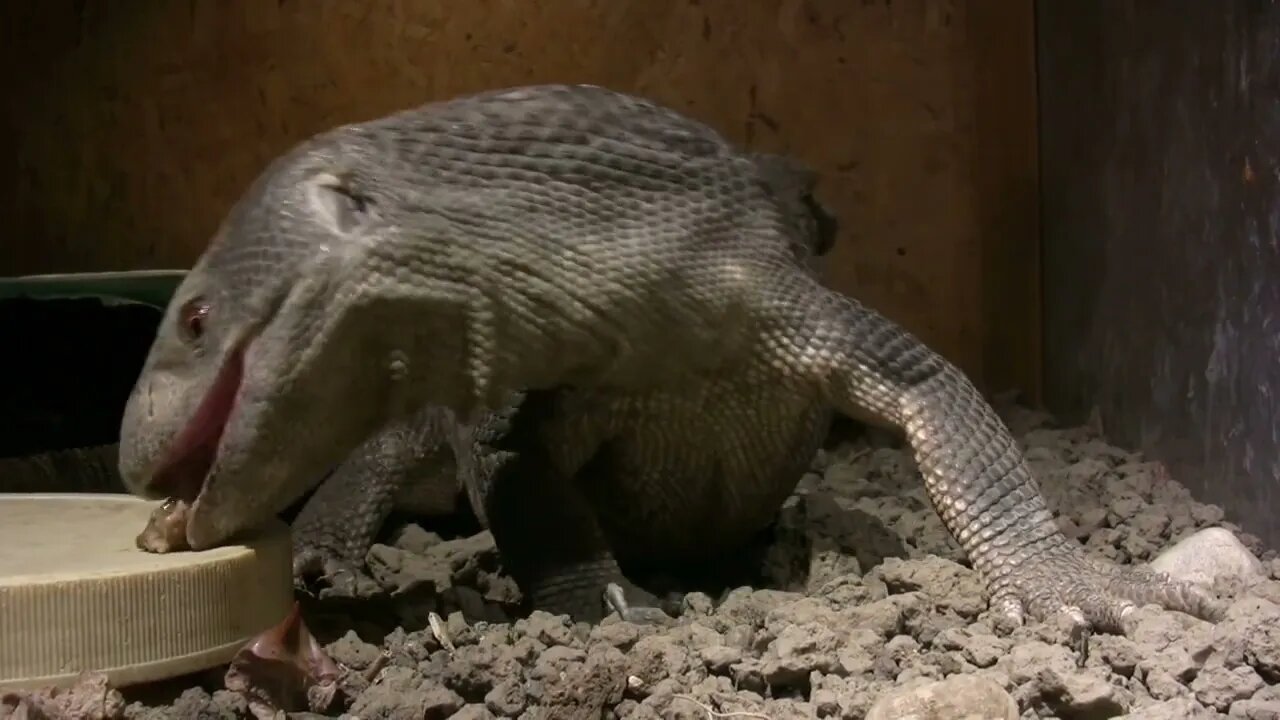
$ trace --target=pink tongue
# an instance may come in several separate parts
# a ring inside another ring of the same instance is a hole
[[[243,375],[243,350],[237,349],[230,354],[201,403],[186,426],[176,437],[167,455],[152,480],[152,486],[165,495],[191,503],[199,494],[215,458],[221,437],[232,412]]]

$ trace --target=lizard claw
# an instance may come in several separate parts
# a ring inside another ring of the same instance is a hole
[[[295,548],[293,566],[294,585],[297,590],[311,594],[313,587],[319,586],[318,596],[323,597],[331,595],[347,598],[355,598],[367,596],[370,588],[380,587],[376,581],[364,571],[362,563],[349,560],[323,550],[310,548],[302,549]]]
[[[1072,625],[1071,632],[1070,643],[1076,655],[1076,664],[1078,668],[1083,668],[1087,663],[1089,655],[1089,641],[1092,633],[1090,628],[1087,623],[1081,622]]]
[[[299,606],[297,602],[282,622],[260,634],[243,647],[232,660],[224,680],[226,688],[247,696],[254,715],[258,717],[275,717],[278,711],[293,712],[305,707],[313,712],[326,712],[333,704],[338,694],[341,671],[338,665],[328,656],[302,620]]]
[[[1049,556],[1043,556],[1006,572],[993,582],[991,608],[1002,625],[1021,626],[1028,615],[1037,620],[1046,620],[1056,615],[1064,617],[1068,625],[1070,642],[1077,653],[1077,663],[1082,666],[1087,659],[1089,638],[1095,631],[1128,634],[1131,630],[1129,619],[1132,612],[1142,605],[1153,604],[1212,622],[1218,621],[1225,614],[1225,606],[1202,587],[1173,579],[1146,566],[1123,567],[1090,557],[1080,548],[1067,547]]]
[[[641,625],[669,626],[675,624],[676,619],[658,607],[635,604],[628,601],[623,587],[617,583],[608,583],[603,594],[605,603],[625,621]]]

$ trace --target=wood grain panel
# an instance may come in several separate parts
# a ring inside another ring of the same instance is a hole
[[[844,223],[829,280],[905,324],[988,386],[1033,385],[1036,326],[1030,311],[1036,231],[1018,204],[1033,201],[1034,171],[1026,154],[1026,107],[1035,97],[1023,46],[1032,41],[1028,3],[1003,0],[972,4],[939,0],[652,0],[646,1],[518,0],[137,0],[127,3],[47,0],[11,3],[3,9],[11,102],[3,119],[14,151],[5,202],[4,271],[11,273],[189,266],[230,204],[269,159],[312,132],[435,99],[486,88],[537,82],[589,82],[649,95],[696,116],[751,147],[792,153],[822,170],[821,194]]]

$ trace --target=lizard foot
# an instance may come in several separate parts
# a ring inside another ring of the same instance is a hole
[[[1078,664],[1083,664],[1087,658],[1089,636],[1096,631],[1124,634],[1130,633],[1128,618],[1139,606],[1153,604],[1212,622],[1222,619],[1226,608],[1205,589],[1190,583],[1175,580],[1146,566],[1122,567],[1088,556],[1082,548],[1062,547],[1058,551],[1041,555],[999,575],[992,584],[991,605],[998,618],[1013,626],[1021,625],[1027,616],[1040,620],[1061,616],[1067,620],[1071,643],[1076,651]]]
[[[664,610],[656,597],[628,583],[629,588],[625,591],[621,584],[615,582],[607,585],[603,595],[605,603],[625,621],[640,625],[669,626],[675,624],[676,618]],[[632,600],[628,600],[628,594],[632,595]]]
[[[539,580],[522,585],[533,608],[554,615],[568,615],[575,622],[598,623],[613,612],[617,612],[622,619],[636,623],[667,625],[676,622],[674,615],[681,615],[680,602],[666,603],[626,578],[613,560],[611,558],[590,562],[584,562],[565,567],[554,573],[545,573]],[[670,605],[674,613],[664,612],[664,605]]]
[[[327,712],[338,696],[341,673],[339,666],[328,656],[301,619],[300,606],[296,603],[282,622],[259,635],[243,647],[232,660],[224,680],[225,688],[245,695],[256,718],[273,718],[281,711],[291,712],[306,708],[313,712]]]
[[[315,594],[322,598],[332,596],[347,598],[363,598],[377,593],[382,588],[377,581],[367,573],[363,562],[349,559],[323,548],[299,547],[295,545],[292,568],[295,589],[310,594],[314,588],[319,588]]]

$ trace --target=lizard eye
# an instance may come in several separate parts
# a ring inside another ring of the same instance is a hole
[[[209,311],[209,304],[199,297],[190,299],[180,308],[180,322],[182,328],[189,340],[197,340],[202,337],[205,329],[205,324]]]

